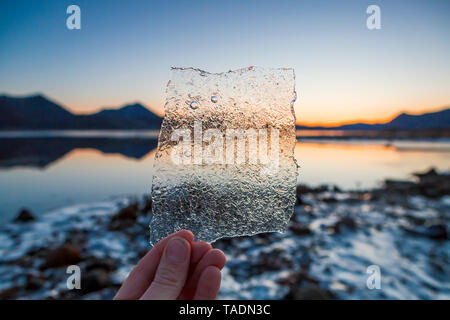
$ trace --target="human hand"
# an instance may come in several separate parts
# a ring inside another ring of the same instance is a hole
[[[157,243],[138,263],[132,270],[114,298],[118,300],[131,300],[135,299],[148,300],[171,300],[176,299],[187,300],[191,299],[200,300],[208,300],[215,299],[220,288],[221,276],[220,270],[224,267],[226,261],[224,253],[218,249],[213,249],[209,243],[203,242],[194,242],[194,235],[190,231],[182,230],[170,235]]]

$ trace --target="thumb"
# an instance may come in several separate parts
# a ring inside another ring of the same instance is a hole
[[[172,300],[177,298],[180,294],[185,284],[189,268],[190,260],[190,244],[185,239],[178,237],[173,237],[168,243],[165,249],[159,265],[156,271],[155,276],[150,286],[141,298],[147,300]]]

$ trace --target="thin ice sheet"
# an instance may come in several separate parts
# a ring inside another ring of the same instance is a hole
[[[172,68],[172,77],[168,84],[164,118],[159,137],[152,188],[153,213],[150,225],[150,243],[154,244],[165,236],[181,229],[190,229],[195,235],[197,240],[212,242],[220,238],[255,234],[266,232],[284,232],[293,212],[296,196],[297,166],[293,153],[296,140],[294,104],[296,98],[294,69],[269,69],[257,67],[248,68],[222,73],[211,73],[191,68]]]

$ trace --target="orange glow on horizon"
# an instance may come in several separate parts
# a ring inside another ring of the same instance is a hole
[[[413,115],[421,115],[419,114],[441,111],[450,108],[450,104],[441,104],[442,107],[434,108],[414,108],[414,106],[409,110],[407,108],[392,110],[392,114],[387,117],[383,115],[377,117],[377,114],[383,114],[381,110],[375,114],[372,112],[372,118],[359,115],[355,118],[345,117],[342,113],[336,114],[334,110],[329,113],[324,114],[324,109],[319,106],[314,106],[314,109],[326,116],[327,120],[316,113],[312,114],[305,114],[303,110],[308,107],[301,103],[295,109],[297,121],[295,125],[300,125],[314,127],[318,126],[323,127],[335,127],[344,125],[360,123],[373,124],[381,124],[389,122],[402,113],[407,113]],[[139,103],[160,117],[164,117],[163,105],[155,100],[149,101],[144,99],[140,100],[131,100],[127,103],[125,99],[123,103],[113,103],[113,99],[99,103],[92,101],[88,103],[80,101],[73,101],[70,105],[61,103],[57,100],[51,99],[73,113],[82,115],[95,113],[105,109],[117,109],[130,104]],[[352,110],[348,110],[346,114],[350,114]],[[336,119],[335,121],[327,119]]]
[[[347,121],[329,122],[301,122],[297,121],[296,124],[297,125],[307,126],[312,127],[335,127],[345,125],[360,123],[373,124],[377,124],[384,123],[388,122],[392,120],[398,115],[401,113],[399,113],[395,116],[384,119],[376,119],[372,120],[364,119],[351,120]]]
[[[372,124],[382,124],[387,123],[391,121],[401,114],[406,113],[412,115],[421,115],[421,114],[437,112],[450,108],[450,105],[442,107],[433,109],[425,109],[421,111],[417,112],[406,111],[408,110],[396,112],[395,115],[383,119],[381,118],[375,119],[359,119],[339,121],[334,122],[306,121],[296,121],[296,125],[308,126],[311,127],[336,127],[344,125],[355,124],[359,123]]]

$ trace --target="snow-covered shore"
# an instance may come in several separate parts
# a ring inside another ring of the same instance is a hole
[[[450,216],[449,175],[432,173],[419,177],[420,182],[387,181],[382,189],[348,192],[329,187],[313,188],[298,186],[298,202],[288,230],[283,234],[275,233],[219,240],[214,245],[226,253],[228,262],[223,272],[223,279],[219,299],[303,299],[326,298],[351,299],[450,299],[450,245],[449,238]],[[74,206],[50,212],[34,221],[25,214],[20,221],[12,222],[0,227],[0,299],[111,299],[131,268],[148,249],[148,225],[151,214],[151,200],[122,198],[114,201]],[[65,265],[78,264],[82,271],[82,290],[68,290],[66,286],[67,275]],[[369,290],[366,285],[367,269],[371,265],[378,265],[381,271],[381,289]]]

